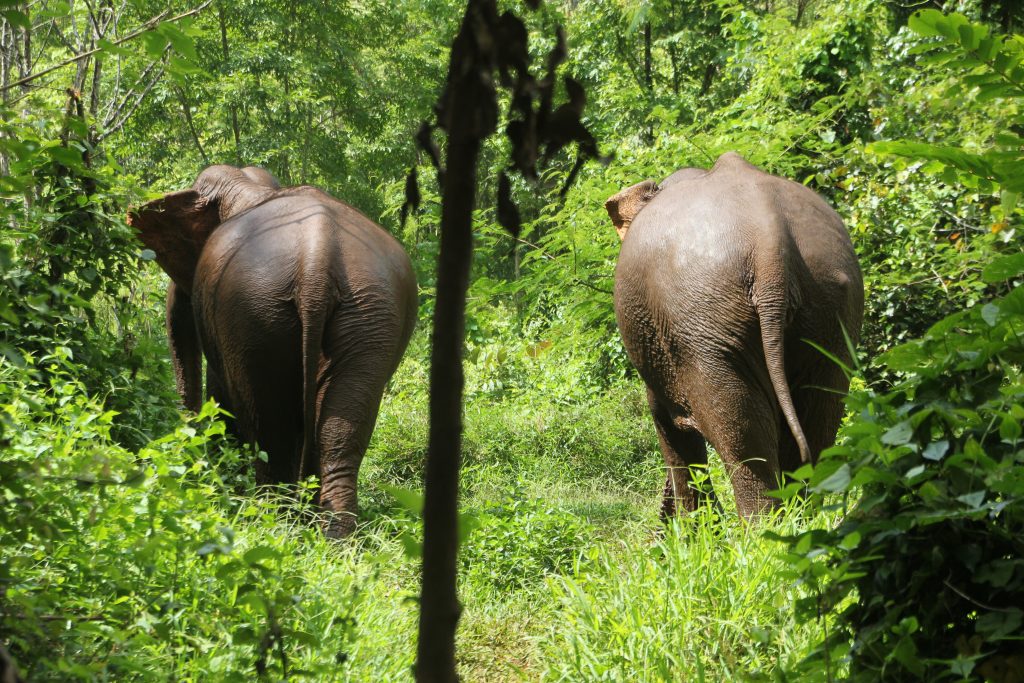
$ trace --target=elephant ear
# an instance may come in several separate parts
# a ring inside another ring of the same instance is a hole
[[[193,278],[200,254],[211,233],[218,227],[220,220],[216,201],[201,195],[194,188],[168,194],[129,212],[127,222],[138,230],[141,241],[156,254],[156,261],[186,295],[191,293]]]
[[[625,238],[631,223],[635,217],[657,193],[659,189],[658,185],[652,180],[647,180],[620,191],[605,202],[605,207],[621,240]]]

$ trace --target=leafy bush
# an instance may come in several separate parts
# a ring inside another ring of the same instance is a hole
[[[568,574],[575,568],[594,534],[588,524],[576,516],[539,501],[510,495],[499,502],[485,504],[482,510],[472,514],[473,529],[460,552],[460,559],[465,571],[465,581],[486,583],[501,592],[529,587],[549,575]]]
[[[255,519],[268,526],[281,518],[274,498],[232,499],[232,489],[253,489],[253,482],[241,469],[251,458],[223,445],[224,426],[213,403],[172,432],[135,452],[120,447],[110,438],[114,414],[86,395],[66,357],[58,355],[39,363],[48,383],[41,387],[29,372],[1,367],[0,409],[21,429],[9,435],[0,471],[0,635],[30,680],[159,679],[213,675],[219,680],[252,680],[253,671],[287,678],[291,661],[305,648],[321,644],[307,632],[310,615],[327,615],[335,625],[334,645],[347,650],[352,636],[347,613],[359,603],[351,577],[327,597],[317,590],[294,557],[299,546],[325,542],[309,520],[299,520],[301,532],[254,538],[235,531]],[[308,509],[309,491],[295,513]],[[334,667],[333,654],[319,666]]]
[[[976,666],[983,677],[1019,658],[1024,626],[1024,459],[1021,422],[1024,418],[1024,382],[1019,365],[1024,358],[1024,344],[1017,331],[1024,328],[1024,288],[1017,288],[1007,297],[939,322],[922,339],[895,348],[882,360],[890,371],[908,374],[892,393],[879,394],[867,388],[849,397],[858,417],[844,429],[844,443],[830,450],[809,479],[817,493],[846,493],[864,487],[860,500],[838,528],[811,531],[791,539],[790,562],[816,594],[800,603],[804,618],[816,618],[824,608],[839,607],[841,624],[815,659],[817,667],[850,655],[853,680],[900,680],[908,674],[928,680],[969,676]]]
[[[1024,651],[1024,430],[1023,330],[1024,326],[1024,254],[1016,249],[985,266],[977,286],[1010,289],[1005,296],[944,318],[918,339],[893,348],[879,362],[899,382],[889,391],[857,390],[848,398],[857,415],[843,430],[840,444],[826,452],[817,467],[799,472],[817,496],[841,494],[844,508],[853,498],[853,508],[838,527],[812,530],[785,538],[789,545],[788,562],[811,594],[798,603],[800,617],[807,622],[835,610],[837,623],[799,670],[821,679],[848,665],[850,680],[1019,680]],[[968,71],[961,84],[978,87],[981,98],[1008,97],[1024,102],[1024,87],[1013,74],[1019,74],[1024,42],[1016,37],[989,36],[987,29],[962,17],[926,10],[914,14],[910,25],[925,36],[936,37],[915,51],[934,53],[929,61],[953,64]],[[1018,221],[1015,198],[1024,162],[1019,138],[998,138],[997,145],[1010,147],[975,154],[958,148],[901,142],[874,145],[875,150],[932,160],[934,170],[988,192],[1003,190],[1001,214],[1007,221]],[[790,495],[801,487],[798,483],[787,488]]]

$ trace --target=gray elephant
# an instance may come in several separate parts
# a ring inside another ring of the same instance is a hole
[[[855,343],[859,336],[863,309],[863,282],[854,250],[841,218],[817,194],[802,185],[763,172],[733,152],[722,155],[710,170],[685,168],[658,185],[648,179],[609,198],[605,206],[622,241],[615,273],[614,301],[617,320],[625,348],[647,386],[648,399],[668,473],[662,508],[663,519],[675,514],[680,507],[691,512],[710,491],[692,485],[690,466],[707,464],[707,442],[720,454],[732,480],[738,511],[746,519],[778,503],[766,493],[778,487],[782,475],[816,459],[835,439],[849,382],[841,367],[807,342],[812,342],[844,362],[850,362],[843,330]]]
[[[131,212],[128,219],[172,280],[167,297],[167,332],[178,389],[187,408],[196,410],[200,407],[202,355],[207,361],[207,393],[234,415],[233,430],[246,441],[258,443],[268,456],[268,462],[256,464],[260,482],[293,482],[311,474],[319,474],[326,535],[340,538],[354,530],[357,507],[357,474],[377,417],[385,385],[398,365],[413,330],[417,312],[417,288],[408,255],[391,235],[353,208],[310,186],[281,188],[271,175],[259,168],[217,165],[202,171],[191,189],[170,193]]]

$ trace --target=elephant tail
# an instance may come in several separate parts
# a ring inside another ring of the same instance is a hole
[[[315,462],[318,451],[316,441],[318,378],[319,364],[322,348],[322,342],[326,325],[327,307],[322,305],[310,305],[311,302],[301,302],[300,307],[300,315],[302,331],[303,395],[303,441],[298,473],[299,480],[318,472],[319,463]]]
[[[769,376],[776,398],[799,450],[801,463],[808,465],[811,461],[811,453],[806,437],[799,422],[786,376],[784,360],[784,347],[785,327],[789,314],[789,304],[785,285],[776,292],[770,294],[754,292],[753,301],[759,319],[764,355]]]

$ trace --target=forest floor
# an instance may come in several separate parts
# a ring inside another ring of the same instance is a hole
[[[618,384],[582,403],[543,402],[533,391],[500,400],[478,395],[467,401],[462,512],[469,526],[460,561],[460,597],[464,608],[458,634],[459,669],[466,681],[561,680],[768,680],[779,665],[792,664],[807,655],[821,628],[796,625],[793,602],[801,596],[779,560],[781,545],[762,536],[765,529],[788,534],[812,521],[808,512],[790,508],[759,525],[749,526],[737,520],[726,475],[714,456],[708,474],[723,504],[721,513],[709,508],[665,528],[657,519],[664,474],[639,379]],[[395,497],[410,498],[402,490],[419,489],[419,466],[427,424],[425,394],[403,392],[405,367],[387,396],[361,473],[361,529],[355,542],[343,551],[325,543],[308,547],[298,566],[330,593],[333,580],[358,594],[339,652],[344,652],[344,677],[353,680],[408,680],[415,648],[417,574],[416,523]],[[260,536],[269,532],[261,522],[249,531]],[[323,642],[331,633],[322,629],[314,635]],[[309,663],[324,657],[320,647]]]
[[[45,516],[33,515],[31,506],[5,522],[22,535],[1,551],[9,581],[5,609],[34,618],[18,631],[16,647],[30,680],[249,681],[260,671],[276,680],[345,681],[410,681],[417,633],[421,481],[428,431],[425,337],[420,335],[388,389],[360,475],[360,529],[344,544],[326,540],[314,522],[312,505],[295,502],[296,492],[253,491],[252,455],[224,440],[212,403],[198,416],[178,416],[169,398],[154,397],[146,412],[119,416],[128,425],[166,414],[153,429],[163,437],[129,448],[112,437],[116,413],[87,397],[66,372],[70,359],[50,358],[45,386],[13,375],[3,402],[14,424],[32,424],[11,438],[14,462],[32,465],[18,481]],[[722,465],[713,456],[707,472],[722,503],[663,526],[658,518],[664,474],[640,379],[626,377],[592,387],[573,349],[537,359],[514,353],[488,371],[483,354],[468,353],[461,501],[464,541],[460,550],[458,660],[464,681],[673,681],[772,680],[808,655],[823,634],[820,621],[798,625],[794,607],[804,595],[781,556],[785,546],[765,536],[834,522],[837,511],[811,511],[790,505],[754,526],[739,522]],[[309,502],[313,488],[304,488],[298,498]]]

